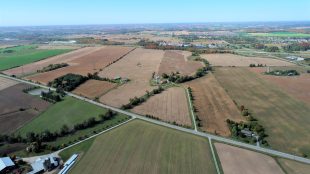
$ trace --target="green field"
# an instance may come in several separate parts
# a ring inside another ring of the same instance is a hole
[[[100,114],[104,114],[106,111],[106,109],[97,106],[86,102],[81,100],[76,99],[72,97],[67,97],[62,101],[57,103],[51,106],[44,112],[37,117],[29,123],[27,124],[16,132],[23,136],[28,132],[35,132],[39,133],[47,129],[51,131],[59,131],[61,127],[65,124],[70,127],[77,123],[80,123],[91,117],[96,117]]]
[[[86,145],[81,144],[80,147],[73,147],[76,149],[68,149],[61,153],[61,156],[68,158],[72,153],[88,151],[82,154],[82,158],[77,163],[70,173],[78,174],[81,173],[131,173],[136,174],[141,173],[175,173],[179,174],[184,173],[203,173],[212,174],[216,173],[215,168],[207,139],[187,134],[174,130],[141,121],[132,121],[118,128],[104,134],[96,138],[89,149],[88,148],[91,142],[86,142]]]
[[[54,50],[48,49],[36,49],[36,46],[32,45],[27,45],[25,46],[19,46],[0,49],[0,70],[4,70],[19,66],[37,61],[50,57],[65,53],[71,51],[71,49],[52,49]]]
[[[299,33],[291,32],[272,32],[268,33],[247,33],[252,36],[265,37],[287,37],[302,38],[309,38],[310,36],[310,34]]]
[[[250,71],[246,68],[217,68],[214,73],[219,82],[227,91],[233,100],[237,102],[238,105],[243,105],[251,111],[254,117],[258,119],[261,124],[266,128],[266,133],[270,136],[266,138],[272,148],[282,151],[302,155],[306,154],[306,155],[310,156],[310,119],[309,115],[310,111],[310,107],[304,103],[296,100],[285,93],[276,86],[258,77],[255,73]]]

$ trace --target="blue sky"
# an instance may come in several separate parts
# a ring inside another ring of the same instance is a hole
[[[140,23],[184,23],[207,22],[232,22],[255,21],[310,21],[310,0],[211,0],[155,0],[151,1],[143,0],[54,0],[2,0],[0,10],[0,26],[20,26],[43,25],[68,25],[91,24],[117,24]]]

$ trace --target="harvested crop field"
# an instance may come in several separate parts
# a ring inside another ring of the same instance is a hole
[[[110,47],[104,47],[96,51],[68,62],[70,66],[43,73],[37,74],[36,75],[27,77],[27,79],[28,79],[45,84],[61,76],[65,75],[69,73],[78,74],[86,76],[89,73],[94,74],[92,73],[98,72],[107,66],[111,65],[112,64],[120,59],[125,55],[132,50],[134,49],[129,47],[128,47],[108,46]]]
[[[200,56],[209,61],[211,65],[216,66],[243,66],[247,67],[251,64],[261,64],[269,66],[293,66],[294,64],[292,63],[280,60],[268,58],[254,57],[247,57],[234,54],[205,54]]]
[[[125,173],[129,174],[158,173],[171,173],[182,174],[197,173],[212,174],[216,173],[210,149],[208,144],[208,140],[203,138],[197,137],[174,130],[141,121],[132,121],[121,127],[110,131],[96,138],[89,150],[82,157],[71,170],[70,173],[78,174],[83,173]]]
[[[74,51],[56,56],[46,59],[40,61],[25,65],[15,68],[4,71],[4,73],[10,75],[23,76],[28,74],[32,74],[37,72],[37,70],[41,70],[42,68],[46,67],[51,64],[66,63],[70,64],[70,62],[74,60],[92,53],[102,48],[98,47],[86,47]]]
[[[227,67],[223,68],[215,68],[215,76],[224,89],[226,89],[231,98],[236,101],[238,105],[243,105],[248,108],[253,115],[264,127],[268,136],[266,139],[268,141],[272,148],[282,151],[301,155],[310,155],[310,126],[309,128],[310,120],[309,114],[310,112],[310,107],[305,103],[295,99],[284,92],[277,86],[263,79],[258,75],[247,68],[232,68]]]
[[[7,88],[15,85],[19,83],[16,81],[1,77],[0,78],[0,91]]]
[[[164,73],[169,74],[170,74],[173,72],[178,72],[182,75],[193,75],[197,70],[198,69],[203,67],[203,66],[202,62],[196,61],[187,60],[187,56],[188,58],[191,54],[190,52],[182,51],[165,51],[164,57],[160,64],[159,70],[158,74],[159,72],[160,75]]]
[[[38,98],[22,92],[23,89],[30,87],[29,85],[22,84],[18,84],[0,91],[0,131],[6,133],[11,133],[29,121],[37,116],[38,114],[47,109],[50,104],[47,102]]]
[[[310,89],[309,91],[310,83],[310,74],[305,73],[301,73],[301,75],[297,76],[290,77],[284,76],[280,76],[266,75],[262,74],[266,71],[266,68],[250,68],[250,70],[259,74],[259,76],[267,81],[276,85],[290,95],[310,105]],[[273,68],[276,69],[278,68]]]
[[[164,51],[159,50],[155,50],[138,48],[133,51],[117,62],[104,69],[98,75],[102,77],[114,78],[118,76],[122,78],[127,78],[131,80],[129,82],[114,89],[110,91],[104,95],[100,98],[100,102],[116,107],[119,107],[123,105],[128,103],[130,98],[134,98],[135,96],[139,97],[145,94],[146,90],[150,91],[155,88],[150,85],[150,81],[152,77],[153,72],[158,72],[159,65],[162,59]]]
[[[192,125],[191,120],[186,93],[184,88],[176,87],[167,89],[160,94],[157,94],[148,99],[147,101],[136,107],[131,110],[134,112],[143,115],[151,115],[161,119],[162,120],[172,122],[176,121],[175,122],[179,124],[184,125],[190,126]]]
[[[269,156],[252,151],[232,146],[225,144],[219,143],[215,143],[216,150],[218,155],[219,156],[222,167],[225,174],[285,174],[277,163],[276,160]]]
[[[295,161],[284,159],[278,159],[279,164],[280,164],[287,174],[309,174],[310,169],[310,165],[308,164],[300,163]]]
[[[89,80],[84,83],[76,88],[73,92],[73,93],[92,99],[94,99],[101,96],[106,93],[110,90],[117,86],[117,85],[118,84],[105,81],[93,80]]]
[[[244,120],[242,117],[240,112],[232,100],[226,92],[217,81],[212,73],[209,73],[207,76],[194,80],[185,84],[185,86],[190,87],[193,92],[192,92],[194,99],[193,103],[196,109],[197,109],[197,113],[196,113],[201,121],[201,130],[205,131],[218,134],[224,136],[230,136],[230,131],[227,125],[226,120],[228,119],[236,121],[240,121]]]

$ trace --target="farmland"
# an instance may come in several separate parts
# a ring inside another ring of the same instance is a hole
[[[87,81],[78,87],[72,92],[74,93],[83,96],[84,96],[91,99],[99,98],[99,97],[107,92],[117,86],[117,84],[105,81],[93,80],[89,80]]]
[[[165,51],[164,57],[160,64],[159,70],[158,74],[159,72],[160,75],[164,73],[169,74],[173,72],[178,72],[182,75],[191,75],[195,73],[197,69],[204,67],[202,63],[198,61],[194,61],[188,60],[186,59],[192,54],[189,52],[182,51],[184,52],[178,51]]]
[[[143,173],[212,173],[216,173],[207,140],[202,138],[186,134],[166,128],[141,121],[132,121],[121,127],[110,131],[102,135],[95,139],[90,148],[82,157],[71,171],[71,173]]]
[[[284,68],[287,69],[297,69],[300,73],[301,71],[301,75],[293,77],[287,77],[281,76],[283,77],[278,76],[266,75],[262,74],[267,71],[266,70],[265,68],[250,68],[251,71],[258,73],[260,77],[267,81],[276,85],[281,89],[283,90],[293,97],[294,97],[298,100],[300,100],[310,105],[310,92],[309,88],[310,84],[310,74],[308,74],[296,67],[292,67],[290,68]],[[285,69],[282,67],[276,67],[272,69]]]
[[[251,64],[261,64],[269,66],[290,66],[294,65],[294,64],[284,61],[275,59],[258,57],[247,57],[234,54],[205,54],[200,56],[206,59],[214,66],[243,66],[247,67]]]
[[[291,32],[272,32],[268,33],[247,33],[252,36],[263,37],[286,37],[301,38],[310,38],[310,34],[301,33]]]
[[[0,77],[0,91],[9,87],[12,86],[16,85],[18,82],[8,79]]]
[[[49,103],[40,99],[25,93],[21,90],[31,87],[28,85],[20,84],[15,85],[0,91],[0,131],[3,133],[13,133],[17,129],[34,118],[42,112],[48,108]]]
[[[57,69],[53,71],[42,73],[27,77],[27,79],[28,79],[45,84],[57,78],[58,77],[65,75],[69,73],[78,74],[86,76],[89,73],[93,74],[93,73],[101,71],[102,69],[116,61],[133,49],[134,48],[124,47],[115,47],[111,46],[109,47],[104,47],[96,51],[68,62],[69,66],[59,69]]]
[[[104,69],[98,75],[102,77],[114,78],[118,76],[122,78],[127,78],[131,80],[129,82],[114,89],[110,91],[104,95],[100,98],[100,102],[113,106],[118,107],[128,103],[130,98],[139,97],[145,94],[146,89],[150,91],[155,88],[150,85],[150,81],[152,77],[153,72],[157,73],[158,68],[163,56],[163,51],[159,50],[150,50],[138,48],[133,51],[117,62]]]
[[[211,72],[209,75],[192,81],[185,84],[187,86],[191,88],[193,92],[192,92],[194,100],[193,100],[195,108],[197,109],[197,113],[198,117],[201,121],[201,130],[209,132],[218,134],[224,136],[230,136],[230,131],[227,125],[226,120],[228,119],[238,121],[244,120],[242,117],[240,112],[235,105],[232,100],[218,82]]]
[[[32,45],[27,45],[29,46],[19,46],[0,49],[0,71],[3,70],[9,69],[15,67],[30,63],[44,59],[71,51],[71,49],[46,49],[48,50],[42,49],[36,49],[36,46]]]
[[[215,72],[215,76],[228,93],[232,99],[236,101],[238,105],[245,105],[253,115],[265,128],[268,135],[267,140],[272,148],[287,152],[294,153],[301,155],[310,155],[309,143],[310,141],[309,127],[310,119],[308,116],[310,110],[309,106],[293,98],[271,83],[262,79],[256,74],[250,71],[246,68],[216,68]]]
[[[37,72],[37,70],[41,70],[42,68],[46,67],[51,64],[64,63],[68,63],[76,59],[87,55],[99,50],[101,48],[99,47],[86,47],[84,48],[78,49],[70,52],[59,55],[42,60],[29,64],[14,68],[4,71],[5,74],[12,75],[21,76],[33,74]]]
[[[175,122],[178,124],[190,126],[192,125],[191,120],[191,118],[187,101],[186,93],[184,89],[179,87],[174,87],[166,90],[160,94],[158,94],[152,97],[144,103],[134,108],[132,111],[143,115],[151,115],[156,117],[162,120],[171,122]]]
[[[219,143],[215,143],[216,150],[218,155],[219,156],[222,167],[225,174],[265,174],[269,173],[276,174],[284,174],[284,173],[281,168],[273,158],[269,156],[248,150],[224,144]]]
[[[96,117],[100,114],[105,114],[106,110],[97,106],[91,104],[71,97],[66,97],[64,100],[53,105],[35,119],[21,128],[17,132],[24,136],[28,132],[41,132],[47,129],[51,131],[58,131],[65,124],[70,127],[77,123],[80,123],[91,117]]]
[[[310,170],[310,165],[305,164],[294,161],[289,160],[285,159],[280,158],[282,159],[277,159],[279,163],[285,171],[288,174],[308,174]]]

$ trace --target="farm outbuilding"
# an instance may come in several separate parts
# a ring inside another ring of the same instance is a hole
[[[14,162],[12,161],[10,157],[2,157],[4,158],[0,158],[0,173],[6,173],[5,170],[6,170],[14,166],[15,166]]]

